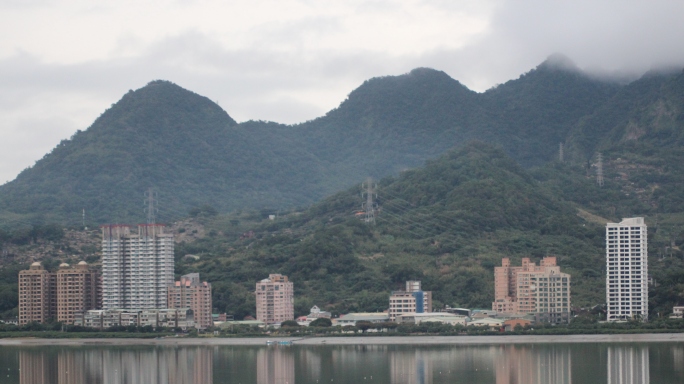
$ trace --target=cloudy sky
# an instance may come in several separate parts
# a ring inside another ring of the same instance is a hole
[[[572,1],[484,0],[380,0],[364,1],[284,0],[218,1],[208,0],[144,1],[114,0],[0,0],[0,184],[10,180],[78,129],[85,129],[111,104],[116,102],[127,90],[141,87],[153,79],[167,79],[216,101],[237,121],[256,119],[295,123],[318,117],[341,103],[348,93],[370,77],[405,73],[416,67],[425,66],[442,70],[472,89],[480,92],[530,70],[556,51],[566,55],[588,71],[640,73],[656,66],[684,64],[684,1],[576,0]]]

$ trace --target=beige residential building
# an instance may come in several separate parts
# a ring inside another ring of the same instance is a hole
[[[190,273],[192,274],[183,275],[180,280],[168,286],[168,302],[169,308],[189,308],[193,313],[196,326],[201,329],[213,326],[212,311],[212,296],[211,285],[207,281],[201,283],[199,273]]]
[[[61,264],[58,270],[55,274],[56,278],[57,321],[67,324],[73,324],[76,315],[85,311],[99,308],[101,301],[101,293],[100,274],[95,270],[91,269],[85,261],[81,261],[76,266],[72,267],[65,263]]]
[[[19,271],[19,311],[18,322],[20,326],[31,322],[43,323],[55,318],[57,306],[56,299],[56,276],[45,269],[40,262],[33,262],[28,270]]]
[[[39,262],[33,263],[28,270],[19,272],[19,325],[31,322],[43,323],[51,319],[68,324],[74,324],[75,315],[85,311],[99,308],[101,304],[101,288],[99,273],[88,266],[86,262],[82,261],[77,265],[72,267],[65,263],[61,264],[58,271],[53,273],[45,270]]]
[[[421,281],[406,281],[406,291],[393,291],[389,299],[390,303],[388,314],[390,321],[395,321],[398,316],[409,313],[427,313],[432,312],[432,291],[421,291]]]
[[[269,324],[279,324],[287,320],[294,320],[294,302],[293,283],[288,281],[288,277],[278,274],[270,274],[268,278],[260,281],[256,283],[256,308],[257,320]]]
[[[535,265],[529,258],[523,258],[521,266],[512,267],[508,258],[502,258],[502,266],[495,268],[495,300],[492,304],[492,309],[499,313],[528,314],[534,314],[537,320],[543,322],[559,323],[568,322],[570,318],[570,274],[562,273],[556,263],[556,257],[544,257],[539,266]]]

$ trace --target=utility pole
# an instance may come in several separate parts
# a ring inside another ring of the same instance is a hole
[[[155,224],[156,220],[156,213],[158,213],[157,202],[157,194],[151,186],[145,194],[145,198],[144,203],[148,206],[144,209],[147,215],[147,224]]]
[[[597,170],[597,183],[599,187],[603,187],[604,183],[603,170],[603,164],[602,155],[599,151],[598,155]]]
[[[561,141],[561,143],[559,143],[559,162],[564,162],[564,145]]]
[[[366,202],[361,206],[365,211],[365,221],[370,224],[375,224],[375,211],[376,205],[373,201],[374,194],[377,199],[377,194],[375,191],[377,187],[377,184],[374,185],[371,177],[368,177],[364,186],[362,183],[362,189],[366,190],[362,193],[362,198],[365,194]]]

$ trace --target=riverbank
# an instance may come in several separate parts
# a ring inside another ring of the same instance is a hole
[[[672,334],[661,333],[657,334],[623,334],[601,335],[533,335],[471,336],[392,336],[376,337],[372,336],[360,337],[321,337],[299,338],[294,337],[272,338],[221,338],[205,337],[191,338],[187,337],[152,339],[52,339],[29,338],[0,339],[0,346],[20,346],[24,347],[37,346],[265,346],[267,340],[284,341],[290,341],[295,345],[456,345],[491,345],[514,344],[611,343],[637,343],[670,342],[684,343],[684,333],[676,333]]]

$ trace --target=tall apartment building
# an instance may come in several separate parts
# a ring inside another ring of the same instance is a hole
[[[534,314],[538,321],[556,323],[570,322],[570,274],[560,272],[560,268],[556,263],[556,257],[544,257],[538,267],[528,258],[522,258],[522,265],[518,267],[512,267],[508,258],[502,258],[502,267],[495,267],[495,300],[492,304],[492,309],[500,313]]]
[[[642,217],[624,219],[619,223],[608,223],[606,227],[606,262],[607,268],[606,285],[607,321],[617,321],[637,318],[646,321],[648,317],[648,263],[647,240],[647,227]]]
[[[61,264],[57,272],[49,272],[38,262],[33,263],[28,270],[19,272],[19,325],[31,322],[37,322],[42,323],[52,319],[68,324],[73,324],[76,314],[89,310],[98,309],[101,304],[101,294],[99,273],[89,267],[84,261],[73,267],[65,263]]]
[[[102,243],[103,309],[144,309],[167,308],[167,288],[174,281],[174,234],[165,233],[165,226],[161,224],[142,224],[137,226],[137,233],[131,233],[131,226],[125,225],[108,225],[102,226],[103,238]]]
[[[432,312],[432,291],[421,291],[421,281],[406,281],[406,291],[393,291],[390,297],[390,304],[388,313],[390,321],[395,321],[397,316],[408,313],[423,313]]]
[[[264,322],[266,324],[279,324],[287,320],[294,320],[294,302],[293,283],[288,281],[288,277],[278,274],[270,274],[268,278],[260,281],[256,283],[256,308],[257,320]]]
[[[201,329],[213,326],[212,313],[212,297],[211,284],[200,281],[199,273],[193,273],[181,276],[181,279],[168,286],[168,296],[167,300],[169,308],[188,308],[193,311],[194,321],[197,327]]]
[[[19,290],[19,313],[18,320],[19,326],[31,322],[45,323],[50,319],[54,319],[57,305],[55,292],[56,290],[56,276],[45,269],[40,262],[33,262],[28,270],[19,271]]]
[[[65,263],[60,264],[58,271],[55,273],[56,279],[57,321],[67,324],[74,324],[75,315],[90,310],[99,309],[101,301],[100,276],[98,272],[91,269],[85,261],[81,261],[76,266],[72,267]]]

